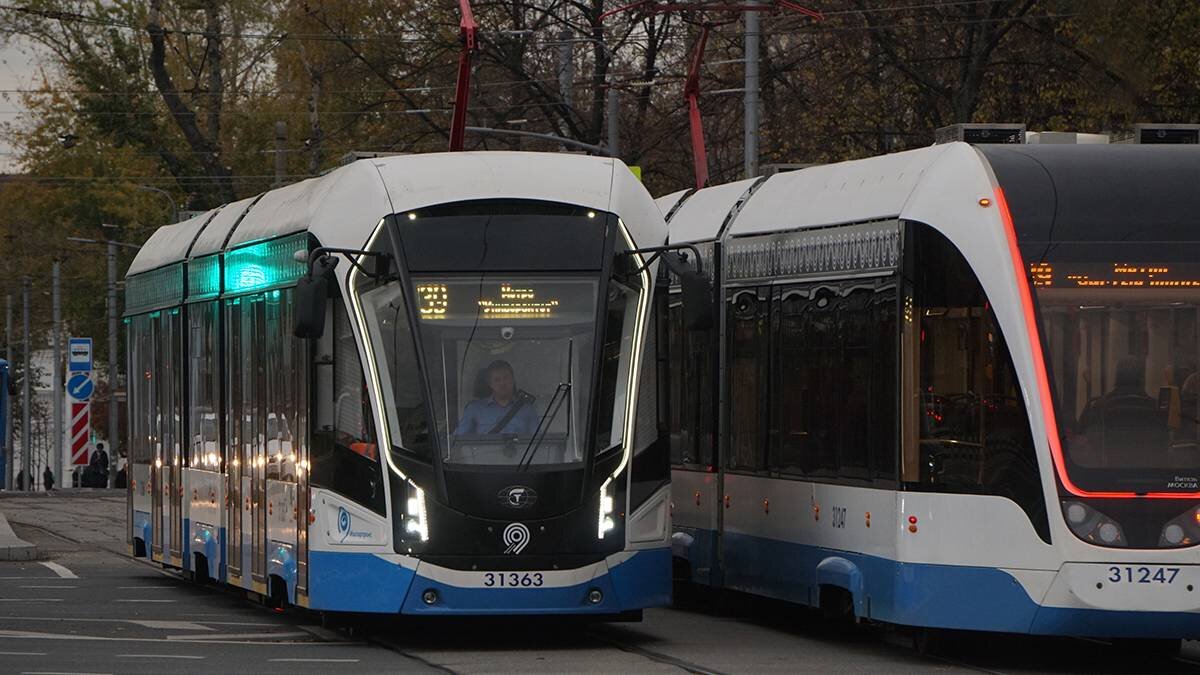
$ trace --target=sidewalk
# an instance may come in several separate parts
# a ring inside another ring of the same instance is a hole
[[[127,553],[126,534],[126,494],[124,489],[67,489],[48,493],[0,492],[0,519],[6,517],[9,523],[45,529],[65,538],[118,553],[123,555]],[[0,552],[5,545],[2,531],[0,531]]]

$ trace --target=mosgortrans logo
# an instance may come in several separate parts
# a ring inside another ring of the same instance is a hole
[[[370,532],[360,531],[353,530],[353,518],[349,511],[343,507],[339,507],[337,521],[337,531],[340,537],[339,542],[344,542],[348,539],[368,539],[372,536]]]

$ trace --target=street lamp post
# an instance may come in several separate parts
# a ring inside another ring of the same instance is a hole
[[[147,185],[139,184],[135,184],[133,188],[145,191],[154,192],[164,196],[170,205],[172,217],[170,223],[175,224],[178,220],[178,208],[173,198],[169,192],[159,188]]]
[[[107,274],[108,360],[109,398],[109,466],[108,481],[109,487],[113,487],[115,483],[118,448],[117,440],[118,432],[118,416],[116,396],[118,373],[118,318],[117,295],[117,268],[116,259],[118,246],[138,250],[140,246],[123,242],[75,237],[66,237],[68,241],[91,244],[106,244]]]

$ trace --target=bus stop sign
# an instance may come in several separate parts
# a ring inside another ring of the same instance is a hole
[[[69,337],[68,354],[68,371],[72,373],[77,372],[91,372],[93,364],[93,343],[91,338],[83,338]]]

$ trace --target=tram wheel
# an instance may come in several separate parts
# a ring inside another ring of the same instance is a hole
[[[919,654],[926,656],[932,656],[941,652],[944,635],[944,631],[937,628],[923,627],[913,628],[912,637],[912,641],[913,649]]]
[[[819,607],[824,620],[837,625],[849,625],[853,623],[855,618],[853,595],[845,589],[835,586],[821,585],[819,596]]]
[[[198,585],[205,585],[209,583],[211,579],[208,573],[208,563],[206,557],[201,554],[195,554],[193,566],[193,571],[190,576],[190,580]]]

